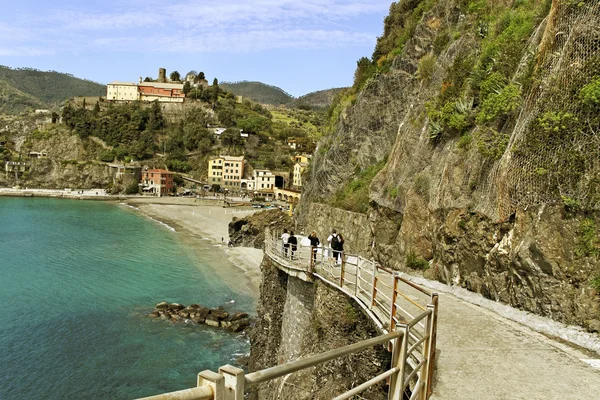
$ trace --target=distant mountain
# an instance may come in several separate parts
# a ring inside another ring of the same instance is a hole
[[[323,90],[310,93],[293,100],[288,104],[288,107],[303,108],[308,107],[317,109],[321,109],[328,108],[331,104],[337,94],[346,89],[347,88],[333,88],[331,89]]]
[[[71,75],[52,71],[46,72],[28,68],[16,69],[0,66],[0,112],[9,113],[17,113],[29,107],[36,108],[50,108],[74,96],[101,96],[106,94],[106,86],[92,81],[77,78]]]
[[[236,95],[240,95],[262,104],[277,105],[285,105],[292,101],[294,98],[282,89],[278,87],[258,82],[243,81],[239,82],[227,82],[219,83],[219,86],[226,90],[233,92]]]

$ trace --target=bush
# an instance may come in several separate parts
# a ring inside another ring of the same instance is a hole
[[[412,249],[407,252],[406,257],[406,266],[411,269],[425,271],[429,269],[429,262],[421,257],[416,255],[416,254]]]
[[[491,93],[483,100],[481,109],[476,118],[477,122],[480,124],[485,124],[498,118],[506,116],[518,107],[521,103],[521,88],[514,84],[509,84],[496,93],[495,91]]]
[[[103,162],[111,162],[114,160],[115,156],[115,151],[113,150],[104,150],[100,153],[99,158],[99,160]]]
[[[425,82],[429,83],[435,71],[436,66],[437,58],[434,54],[429,53],[421,58],[419,61],[418,70],[417,72],[420,79]]]
[[[125,190],[125,194],[130,195],[139,193],[139,187],[138,182],[134,182],[136,181],[132,182],[127,186]]]

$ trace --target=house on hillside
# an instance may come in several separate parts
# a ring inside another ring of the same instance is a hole
[[[224,189],[235,191],[240,191],[242,178],[244,173],[245,161],[243,156],[236,157],[232,156],[217,156],[209,159],[208,164],[208,180],[210,185],[220,185]]]
[[[29,158],[35,159],[46,158],[48,157],[48,154],[46,150],[44,149],[43,151],[37,152],[33,151],[29,152]]]
[[[140,185],[143,193],[153,194],[159,197],[166,195],[172,191],[173,185],[173,172],[160,169],[153,169],[142,171],[142,177]]]
[[[305,162],[298,162],[294,165],[293,178],[293,186],[297,188],[301,188],[302,186],[302,175],[306,169],[307,169],[309,164]]]

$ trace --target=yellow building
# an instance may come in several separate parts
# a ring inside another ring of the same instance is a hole
[[[131,82],[127,82],[113,81],[107,85],[107,100],[120,101],[134,101],[139,100],[139,93],[138,88],[136,84]]]
[[[241,190],[241,183],[244,171],[245,160],[243,156],[238,157],[230,156],[219,156],[217,157],[212,157],[208,163],[208,183],[211,185],[216,184],[221,185],[223,189],[227,189],[237,191]]]
[[[297,155],[293,157],[293,161],[296,163],[304,163],[308,164],[309,162],[309,156],[303,155]]]
[[[293,181],[292,180],[293,186],[300,188],[301,186],[302,188],[302,175],[308,166],[308,162],[296,162],[295,166],[294,164]]]

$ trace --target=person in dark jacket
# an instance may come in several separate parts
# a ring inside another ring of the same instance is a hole
[[[313,265],[316,264],[317,258],[317,253],[318,247],[320,244],[320,242],[315,231],[312,231],[308,238],[310,240],[310,244],[312,249],[313,261]]]
[[[338,233],[337,238],[338,238],[337,243],[337,248],[335,252],[336,263],[341,264],[343,256],[344,248],[344,239],[342,235]]]
[[[295,253],[297,249],[297,239],[295,236],[293,231],[291,231],[288,240],[288,245],[290,246],[291,254],[291,258],[293,261]]]

